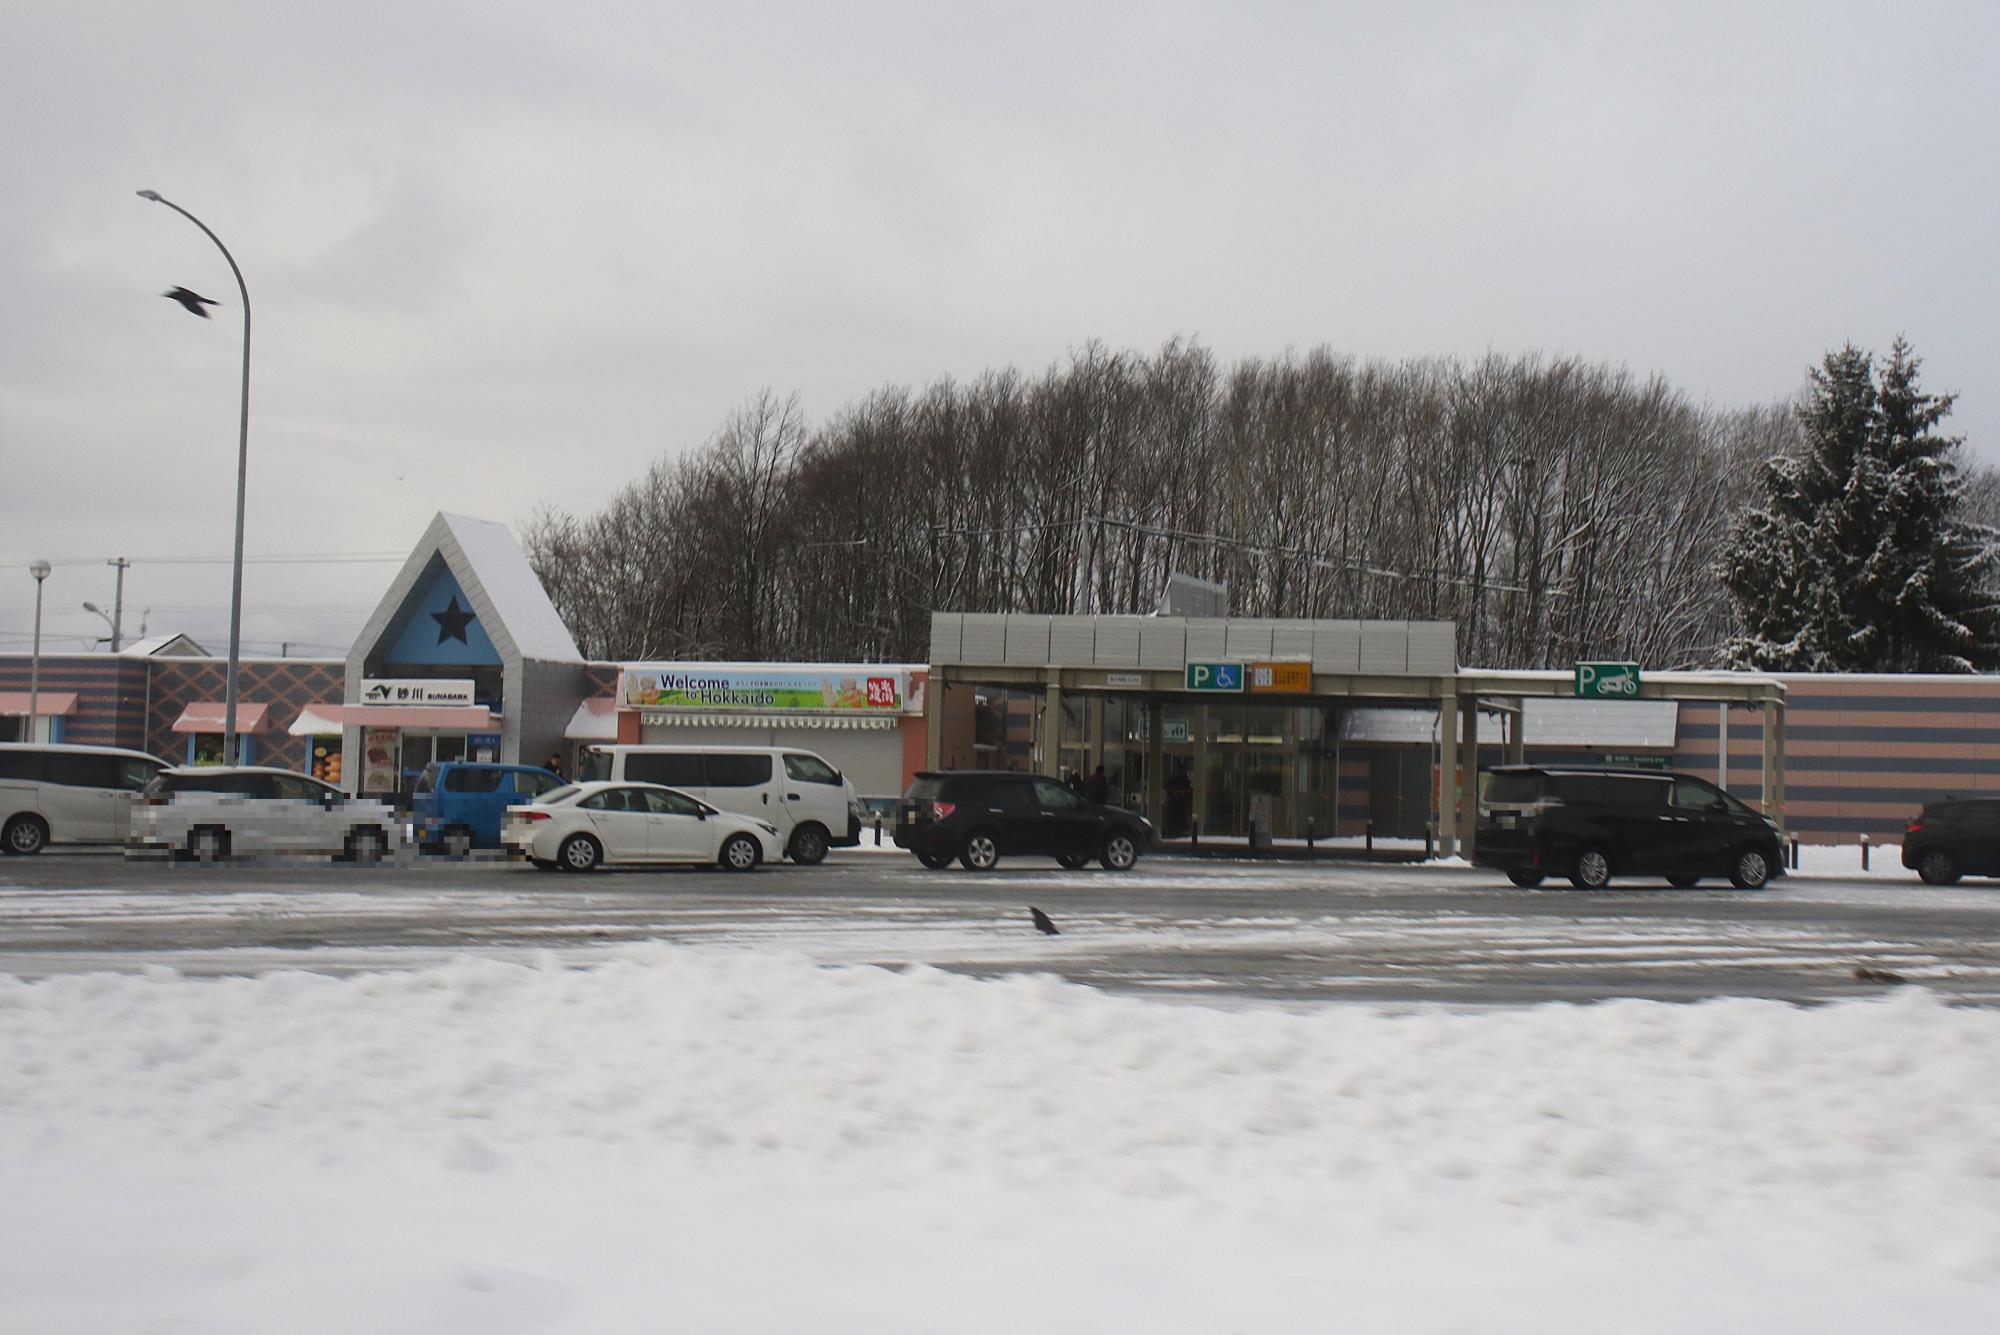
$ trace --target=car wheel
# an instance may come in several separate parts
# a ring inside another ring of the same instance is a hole
[[[1609,884],[1611,877],[1611,865],[1608,853],[1602,847],[1590,846],[1580,851],[1570,878],[1573,886],[1583,889],[1603,889]]]
[[[947,867],[953,859],[950,853],[928,850],[918,850],[916,855],[921,864],[928,869],[937,870]]]
[[[442,841],[443,852],[450,859],[461,860],[470,855],[474,841],[472,833],[467,827],[455,826],[445,832]]]
[[[1127,831],[1117,830],[1110,834],[1103,843],[1099,857],[1100,863],[1105,869],[1113,871],[1128,871],[1138,860],[1139,852],[1137,843]]]
[[[370,865],[380,862],[385,852],[385,840],[380,830],[371,826],[360,826],[351,831],[345,842],[345,856],[348,861],[358,864]]]
[[[815,865],[823,861],[828,852],[829,838],[825,829],[813,822],[797,827],[793,832],[788,853],[793,861],[802,865]]]
[[[564,871],[587,872],[597,867],[602,859],[602,850],[595,839],[587,835],[579,834],[571,836],[562,843],[558,852],[558,862]]]
[[[1669,885],[1675,888],[1689,888],[1698,884],[1700,877],[1694,875],[1680,874],[1666,877]]]
[[[1941,849],[1927,850],[1921,857],[1918,869],[1920,878],[1927,884],[1938,885],[1950,884],[1959,879],[1960,871],[1956,861],[1951,854]]]
[[[760,862],[760,851],[755,840],[744,834],[737,834],[728,838],[720,849],[719,862],[722,867],[730,871],[743,872],[753,870]]]
[[[31,855],[39,853],[48,844],[49,834],[47,827],[38,816],[19,815],[8,822],[0,839],[0,848],[4,848],[5,853],[13,855]]]
[[[1001,857],[996,838],[992,832],[981,830],[969,835],[959,855],[960,863],[969,870],[981,871],[994,869]]]
[[[223,860],[229,856],[229,839],[226,831],[217,827],[204,826],[189,832],[187,848],[188,856],[196,862],[212,864]]]
[[[1072,852],[1056,854],[1056,859],[1063,868],[1073,870],[1080,869],[1086,865],[1090,859],[1088,854]]]
[[[1752,846],[1739,850],[1730,875],[1731,884],[1740,889],[1759,889],[1769,880],[1772,863],[1771,855],[1762,848]]]
[[[1526,888],[1533,888],[1539,886],[1545,879],[1544,874],[1538,871],[1520,868],[1507,869],[1506,875],[1510,882],[1517,887]]]

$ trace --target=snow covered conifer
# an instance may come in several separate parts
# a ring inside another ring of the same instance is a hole
[[[1916,384],[1920,361],[1900,338],[1877,376],[1871,356],[1850,346],[1826,355],[1797,414],[1806,439],[1802,451],[1766,463],[1764,503],[1743,513],[1720,567],[1739,627],[1723,655],[1734,666],[1796,671],[1972,672],[2000,666],[2000,609],[1995,600],[1996,534],[1959,518],[1966,483],[1954,460],[1961,441],[1933,430],[1951,409],[1952,397],[1926,395]]]

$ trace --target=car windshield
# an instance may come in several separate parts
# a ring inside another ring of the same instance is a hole
[[[605,780],[611,778],[612,755],[600,749],[589,749],[585,754],[579,779],[584,782]]]

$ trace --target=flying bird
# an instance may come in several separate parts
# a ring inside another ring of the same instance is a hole
[[[1035,927],[1043,934],[1051,936],[1060,934],[1058,929],[1050,918],[1036,906],[1029,906],[1029,911]]]
[[[209,313],[201,307],[220,305],[216,301],[209,299],[183,287],[177,286],[162,294],[166,298],[175,300],[191,313],[205,319],[210,318]]]

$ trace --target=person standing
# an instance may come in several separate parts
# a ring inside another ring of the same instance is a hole
[[[1109,782],[1101,761],[1093,770],[1085,786],[1085,799],[1094,805],[1106,805],[1109,800]]]
[[[1085,794],[1085,784],[1080,772],[1076,770],[1070,770],[1065,781],[1065,787],[1079,798],[1083,798]]]
[[[566,776],[559,753],[552,753],[544,766],[559,778],[566,778]]]

